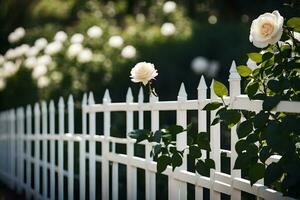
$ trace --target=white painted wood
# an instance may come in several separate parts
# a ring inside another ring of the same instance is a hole
[[[21,159],[20,166],[20,181],[22,189],[23,189],[25,184],[24,173],[24,156],[25,158],[24,148],[25,144],[24,146],[25,127],[24,114],[24,109],[25,108],[21,107],[19,112],[20,122],[20,161]]]
[[[229,83],[230,99],[231,105],[235,100],[236,96],[237,96],[241,94],[241,84],[240,82],[241,78],[237,71],[235,61],[233,60],[230,70]],[[230,160],[231,172],[232,179],[241,177],[241,172],[242,171],[233,169],[234,168],[234,164],[237,157],[237,153],[235,149],[235,144],[237,143],[238,139],[236,131],[237,126],[235,126],[231,128],[231,156]],[[240,200],[241,198],[241,193],[240,191],[233,187],[233,183],[232,186],[232,192],[231,199],[234,200]]]
[[[47,187],[48,189],[47,173],[48,169],[47,168],[47,153],[48,155],[47,148],[47,140],[44,139],[43,142],[43,151],[42,155],[43,163],[43,179],[42,177],[43,183],[43,197],[44,199],[48,198],[48,194]],[[47,105],[45,101],[44,100],[41,104],[42,112],[42,134],[45,135],[47,134],[48,130],[48,118]]]
[[[63,140],[59,140],[58,143],[58,198],[59,200],[63,200],[64,198],[64,176],[63,172],[64,170],[64,166],[63,162],[64,158],[63,153],[64,155],[64,142]],[[58,115],[59,135],[62,136],[63,136],[65,131],[64,124],[64,110],[65,106],[64,101],[62,97],[60,97],[58,105]]]
[[[29,158],[31,158],[31,140],[27,140],[26,143],[26,179],[26,183],[27,187],[26,192],[26,199],[30,199],[31,195],[30,190],[27,188],[31,188],[31,163]],[[32,110],[30,105],[27,105],[26,110],[26,136],[31,136],[32,134]]]
[[[55,142],[54,140],[50,140],[50,199],[55,199],[55,193],[56,189],[55,182],[55,167],[56,169],[55,160]],[[55,108],[53,100],[51,100],[49,106],[49,126],[50,124],[49,130],[50,136],[54,136],[55,134]]]
[[[198,111],[198,132],[207,132],[207,121],[206,112],[199,108]],[[204,76],[201,76],[201,78],[197,89],[198,91],[198,98],[199,102],[205,100],[207,97],[207,87]],[[203,188],[195,186],[195,199],[203,200]],[[206,157],[206,151],[202,150],[201,152],[202,154],[201,159],[205,159]]]
[[[90,200],[95,200],[96,196],[96,172],[96,163],[95,159],[96,151],[96,145],[95,141],[89,141],[89,184],[89,194]],[[89,135],[92,137],[96,135],[96,129],[95,131],[96,126],[95,121],[95,117],[96,117],[94,112],[90,113],[89,114]],[[88,100],[88,104],[90,105],[94,105],[95,104],[94,97],[92,92],[90,92]]]
[[[11,139],[10,142],[10,185],[11,189],[14,189],[15,187],[16,167],[16,150],[15,135],[15,112],[12,108],[9,113],[9,130]]]
[[[221,167],[220,154],[220,125],[219,123],[213,126],[210,126],[210,142],[212,149],[211,147],[210,158],[213,159],[215,162],[215,169],[211,169],[210,173],[210,177],[213,181],[211,182],[210,191],[210,198],[215,200],[219,200],[220,198],[220,193],[215,190],[214,189],[215,173],[216,171],[220,171]],[[213,79],[211,85],[210,89],[211,95],[211,99],[214,100],[218,97],[216,95],[214,92],[213,88],[213,84],[214,80]],[[216,115],[216,111],[211,111],[211,122],[215,119]]]
[[[107,158],[107,156],[109,152],[109,141],[105,139],[102,143],[102,166],[101,164],[102,170],[102,199],[105,200],[109,200],[109,161]],[[112,194],[112,198],[113,200],[118,199],[119,195],[118,194],[118,163],[114,162],[113,163],[112,179],[113,185],[112,190],[113,190]],[[104,114],[103,124],[104,130],[103,129],[104,137],[106,138],[110,137],[111,115],[109,111],[105,111]],[[106,105],[111,102],[111,100],[110,95],[108,90],[106,90],[103,99],[103,104]]]
[[[73,200],[74,198],[74,143],[70,136],[70,140],[68,140],[68,173],[69,171],[68,178],[68,198],[69,200]],[[71,137],[74,133],[74,102],[73,97],[71,94],[68,99],[68,132],[70,135]]]
[[[79,159],[80,161],[79,166],[80,164],[79,168],[80,184],[79,182],[80,188],[80,200],[85,200],[86,192],[86,152],[86,140],[83,138],[81,138],[80,143],[80,148]],[[82,112],[82,133],[85,137],[86,136],[87,130],[87,124],[86,113],[84,112]],[[86,92],[83,96],[82,103],[82,107],[86,106],[87,104],[87,97]]]
[[[127,199],[136,200],[137,196],[137,191],[136,193],[137,185],[137,169],[133,166],[132,166],[130,162],[129,162],[127,166]],[[126,134],[133,130],[133,112],[131,111],[126,111]],[[127,155],[132,158],[134,155],[134,143],[129,142],[128,144],[127,142]],[[130,103],[133,102],[133,98],[131,88],[128,88],[127,94],[126,97],[126,103]]]
[[[37,102],[34,106],[34,127],[35,135],[37,138],[35,141],[34,155],[35,159],[34,168],[34,189],[37,194],[41,193],[40,192],[40,141],[38,138],[41,132],[40,125],[40,108],[38,103]]]
[[[20,108],[17,108],[16,111],[16,164],[17,170],[16,174],[17,192],[18,193],[20,194],[22,190],[21,184],[22,186],[21,177],[21,170],[22,172],[21,164],[22,160],[21,155],[22,154],[21,143],[21,123]]]

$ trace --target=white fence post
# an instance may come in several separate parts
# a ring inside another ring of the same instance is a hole
[[[17,170],[16,177],[17,189],[17,193],[21,193],[22,188],[21,185],[21,169],[22,171],[21,164],[21,151],[22,151],[20,147],[21,147],[21,132],[20,128],[21,124],[20,113],[20,108],[17,108],[16,111],[16,164]]]
[[[210,127],[210,139],[211,147],[210,158],[214,160],[215,162],[215,169],[211,169],[210,174],[211,183],[210,192],[210,199],[219,200],[221,197],[220,193],[214,190],[215,174],[216,171],[219,172],[221,168],[220,153],[220,125],[218,122],[218,124],[211,126]],[[217,99],[217,97],[215,93],[213,88],[214,80],[212,80],[211,87],[210,86],[211,96],[211,100],[213,101]],[[211,111],[211,122],[215,119],[216,115],[216,111]]]
[[[68,198],[69,200],[73,200],[74,198],[74,144],[73,139],[74,138],[70,137],[68,141]],[[74,102],[73,97],[71,94],[68,99],[68,132],[69,136],[72,136],[74,135]]]
[[[55,199],[55,170],[56,167],[55,162],[55,141],[53,138],[50,142],[50,197],[51,199]],[[55,108],[53,100],[51,100],[49,106],[49,126],[50,124],[49,131],[50,135],[54,136],[55,134]]]
[[[202,107],[201,106],[198,110],[198,132],[206,132],[207,130],[207,124],[206,111],[202,111]],[[207,87],[204,76],[202,75],[197,89],[198,91],[198,101],[200,102],[206,99],[207,97]],[[195,199],[203,199],[203,188],[201,187],[195,186]],[[202,159],[206,158],[206,152],[205,150],[201,150],[202,155],[201,158]],[[199,173],[198,176],[200,176]]]
[[[13,108],[9,113],[9,120],[10,126],[9,124],[10,138],[11,138],[10,141],[10,185],[11,189],[14,189],[15,185],[16,172],[15,168],[16,154],[16,149],[15,140],[16,142],[15,135],[15,112]]]
[[[89,113],[89,133],[91,140],[89,140],[89,194],[90,200],[95,200],[96,196],[96,192],[95,194],[96,188],[96,178],[95,174],[96,170],[95,171],[96,165],[95,157],[96,155],[96,143],[94,137],[96,133],[96,129],[95,131],[96,126],[95,121],[95,117],[96,117],[94,112],[90,112],[92,113]],[[88,104],[90,105],[94,105],[95,104],[94,97],[92,92],[90,92],[88,100]]]
[[[137,186],[137,171],[136,167],[135,167],[130,164],[130,160],[133,158],[134,154],[134,142],[133,144],[130,140],[127,144],[127,154],[129,162],[127,165],[127,199],[136,200],[137,196],[136,192]],[[133,111],[127,110],[126,113],[126,134],[133,130]],[[126,103],[129,104],[133,102],[133,98],[131,88],[128,88],[127,94],[126,97]],[[129,138],[129,136],[126,137]]]
[[[85,200],[86,192],[86,142],[85,138],[82,137],[80,141],[80,151],[79,156],[80,164],[79,168],[80,180],[80,200]],[[82,132],[83,136],[86,136],[87,130],[87,121],[86,117],[87,115],[85,111],[82,111]],[[87,95],[85,94],[83,95],[82,104],[82,110],[87,104]]]
[[[35,156],[34,177],[34,181],[36,196],[40,193],[40,131],[40,110],[39,105],[37,102],[34,106],[34,120],[35,138],[35,146],[34,150],[35,150],[34,156]]]
[[[146,185],[146,200],[151,200],[156,199],[156,174],[148,169],[147,168],[145,173]],[[157,131],[159,128],[159,111],[156,109],[155,104],[159,100],[158,97],[156,97],[152,95],[150,95],[151,113],[151,131]],[[149,163],[153,161],[153,158],[150,157],[150,153],[152,148],[152,145],[151,144],[147,142],[145,146],[145,157],[147,162]]]
[[[49,196],[47,195],[48,189],[47,172],[48,171],[47,160],[47,153],[48,155],[47,148],[47,140],[46,135],[47,137],[48,128],[47,105],[45,101],[44,100],[41,104],[42,112],[42,135],[46,137],[43,138],[43,154],[42,152],[43,158],[42,156],[43,162],[43,198],[45,199]]]
[[[26,152],[27,157],[26,164],[26,180],[27,186],[26,195],[26,199],[30,199],[31,195],[31,158],[32,158],[31,153],[31,144],[32,140],[28,138],[32,136],[32,110],[30,105],[27,105],[26,110],[26,133],[27,137]]]
[[[63,200],[64,198],[64,157],[64,142],[62,138],[58,140],[58,198],[59,200]],[[64,126],[64,107],[65,109],[64,101],[62,97],[60,97],[58,105],[58,111],[59,117],[58,115],[59,123],[59,134],[61,137],[63,136],[65,131]]]
[[[233,187],[234,178],[238,178],[242,176],[240,170],[235,170],[234,168],[234,164],[237,157],[237,153],[235,149],[235,145],[238,140],[236,129],[237,127],[235,126],[231,128],[231,156],[230,160],[232,184],[231,182],[232,190],[231,200],[237,200],[241,199],[241,192]],[[235,101],[236,97],[236,96],[240,95],[241,91],[241,89],[240,82],[241,78],[236,69],[236,64],[233,60],[230,70],[229,82],[230,86],[229,85],[230,91],[230,104],[231,104]]]
[[[110,111],[104,111],[103,128],[104,126],[104,135],[105,139],[102,144],[102,199],[105,200],[109,200],[109,161],[107,158],[107,156],[109,152],[109,144],[108,137],[110,136],[110,132],[111,118]],[[113,170],[112,174],[113,188],[112,186],[113,192],[113,200],[118,199],[118,163],[113,162]],[[103,105],[107,107],[107,104],[111,102],[110,96],[108,90],[106,90],[103,99]]]
[[[25,188],[24,170],[24,160],[25,156],[24,149],[24,136],[25,130],[24,113],[24,109],[25,108],[21,107],[19,112],[20,112],[20,144],[20,161],[21,159],[20,166],[20,178],[21,188]]]

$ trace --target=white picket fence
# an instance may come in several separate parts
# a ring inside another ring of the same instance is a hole
[[[207,119],[207,113],[201,109],[209,102],[219,100],[211,89],[211,99],[207,98],[207,87],[204,79],[202,76],[198,88],[198,99],[188,100],[184,85],[181,85],[177,101],[159,101],[157,97],[150,97],[150,102],[144,102],[143,92],[141,88],[138,98],[138,102],[133,102],[133,95],[129,87],[125,103],[112,103],[107,89],[105,93],[102,104],[95,104],[93,94],[84,95],[82,102],[82,133],[78,134],[74,132],[74,105],[72,96],[68,98],[66,113],[63,97],[58,101],[58,119],[55,119],[56,108],[52,100],[48,105],[44,102],[35,104],[33,110],[29,104],[26,108],[5,111],[0,114],[0,180],[19,193],[25,192],[27,199],[64,199],[66,190],[68,199],[74,199],[74,177],[79,178],[79,199],[84,200],[88,194],[90,200],[96,199],[96,181],[101,183],[101,195],[103,200],[114,199],[124,199],[124,194],[119,194],[118,184],[119,180],[118,169],[120,164],[126,165],[127,200],[137,200],[137,168],[143,169],[145,173],[145,199],[150,200],[155,199],[158,191],[156,187],[156,164],[150,156],[151,144],[144,142],[145,148],[144,158],[134,156],[135,140],[128,138],[119,138],[110,136],[112,112],[126,112],[126,130],[119,130],[128,133],[135,128],[144,129],[144,112],[150,112],[151,118],[151,127],[153,131],[159,129],[160,119],[160,111],[176,111],[176,124],[187,127],[187,112],[192,110],[198,112],[198,131],[210,131],[210,138],[212,150],[209,155],[216,162],[216,169],[211,171],[210,177],[206,177],[187,170],[186,154],[182,166],[174,171],[169,167],[162,173],[168,177],[168,198],[172,200],[181,199],[187,199],[187,183],[195,185],[195,199],[203,199],[204,188],[209,189],[210,199],[216,200],[221,199],[221,193],[230,195],[232,200],[240,200],[242,192],[253,194],[258,199],[292,199],[287,197],[283,197],[281,193],[265,187],[262,180],[252,186],[248,180],[241,178],[240,170],[234,170],[233,165],[237,155],[234,149],[235,143],[237,142],[236,127],[231,128],[231,151],[221,149],[221,131],[219,124],[207,127],[207,122],[215,118],[215,112],[211,112],[211,119]],[[240,94],[240,77],[236,71],[235,63],[233,62],[230,71],[229,81],[230,89],[230,96],[225,98],[226,103],[231,103],[231,108],[258,111],[262,109],[262,102],[258,100],[250,101],[247,96]],[[283,101],[273,111],[300,113],[300,102],[287,102]],[[231,170],[230,174],[221,172],[221,153],[230,158]],[[79,174],[74,174],[74,143],[79,143]],[[182,149],[186,147],[186,133],[182,133],[177,136],[177,148]],[[126,154],[116,153],[116,144],[126,144]],[[101,163],[101,180],[96,180],[96,163]],[[64,143],[67,143],[67,169],[64,169]],[[103,123],[103,129],[101,133],[96,131],[96,123]],[[96,121],[96,113],[103,113],[103,122]],[[101,142],[101,155],[96,154],[96,146]],[[276,162],[279,158],[274,156],[267,162]],[[138,124],[134,124],[134,112],[138,117]],[[67,178],[67,186],[64,190],[64,178]],[[87,176],[86,165],[88,160],[89,174]],[[89,188],[87,192],[86,181],[87,177]],[[85,150],[88,143],[89,152]],[[67,117],[67,122],[65,120],[65,113]],[[58,148],[54,145],[58,142]],[[59,159],[56,165],[55,159]],[[67,124],[67,132],[65,126]]]

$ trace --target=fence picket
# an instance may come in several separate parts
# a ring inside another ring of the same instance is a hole
[[[102,144],[102,199],[104,200],[108,200],[109,198],[109,161],[107,158],[107,156],[109,152],[109,144],[108,140],[107,140],[110,135],[111,116],[109,111],[104,111],[104,116],[103,123],[104,131],[103,131],[105,139]],[[113,200],[118,199],[118,163],[114,162],[113,161],[112,170],[112,183],[113,181],[112,188],[113,192],[112,193],[112,198]],[[108,90],[106,90],[103,99],[103,105],[106,105],[111,102],[110,96]],[[113,145],[114,145],[115,148],[115,142]]]
[[[127,144],[127,153],[129,161],[127,167],[127,199],[136,200],[137,196],[136,192],[137,184],[137,171],[136,167],[132,166],[130,161],[134,155],[134,145],[133,143],[129,141]],[[133,112],[129,110],[127,111],[126,112],[126,134],[133,130]],[[133,102],[133,98],[131,88],[128,88],[127,94],[126,97],[126,103],[129,104]]]
[[[35,158],[34,173],[35,174],[34,179],[34,183],[35,187],[34,187],[36,194],[36,195],[40,193],[40,140],[39,136],[41,131],[40,130],[40,108],[38,103],[37,102],[34,106],[34,131],[36,139],[35,142],[34,154]]]
[[[68,141],[68,198],[69,200],[73,200],[74,198],[74,156],[74,143],[72,137],[72,136],[74,133],[74,102],[73,97],[71,94],[68,99],[68,133],[70,137]]]
[[[80,184],[80,200],[84,200],[86,195],[86,172],[85,174],[86,168],[86,142],[85,138],[82,137],[80,141],[80,151],[79,156],[80,164],[79,168]],[[87,125],[86,112],[82,111],[82,132],[83,136],[85,136],[87,132],[87,128],[86,127]],[[86,92],[83,96],[82,103],[82,108],[87,105],[87,97]]]
[[[27,139],[26,144],[26,182],[27,186],[26,195],[26,199],[30,199],[31,195],[31,194],[30,190],[32,186],[31,179],[31,159],[29,158],[33,157],[31,155],[31,140]],[[27,137],[30,137],[32,134],[32,110],[30,105],[27,105],[26,110],[26,133]]]
[[[199,107],[198,112],[198,132],[206,132],[207,130],[206,126],[207,126],[206,112],[201,110],[203,109]],[[201,78],[197,89],[198,93],[198,101],[202,101],[206,99],[207,97],[207,86],[203,75]],[[203,188],[201,187],[196,186],[195,189],[195,199],[203,199]],[[206,157],[206,151],[202,150],[201,152],[202,154],[201,159],[207,158]],[[198,176],[200,176],[199,174]]]
[[[50,199],[55,199],[55,193],[56,189],[55,184],[55,167],[56,169],[55,160],[55,142],[56,141],[52,140],[50,142]],[[55,108],[53,100],[51,100],[49,106],[49,126],[50,124],[49,130],[50,136],[54,136],[55,134]]]
[[[95,179],[96,168],[95,170],[96,164],[95,158],[96,152],[96,144],[95,140],[90,140],[89,143],[89,194],[90,200],[95,200],[96,196],[95,192],[96,190],[96,177]],[[92,112],[90,113],[89,114],[89,135],[92,137],[94,137],[96,133],[95,127],[96,129],[95,118],[95,114],[96,113]],[[90,106],[95,104],[94,97],[92,92],[90,92],[88,100],[88,105]]]
[[[58,198],[59,200],[63,200],[64,198],[64,161],[64,142],[61,138],[58,142]],[[62,97],[60,97],[58,105],[58,110],[59,134],[62,137],[64,134],[64,129],[65,131],[64,124],[64,110],[65,106],[64,101]]]
[[[45,139],[41,142],[43,142],[43,158],[42,156],[43,162],[43,197],[45,200],[48,196],[48,188],[47,173],[48,169],[47,164],[48,163],[47,158],[47,153],[48,155],[47,148],[47,139]],[[42,111],[42,132],[43,136],[46,136],[48,131],[48,119],[47,115],[48,115],[47,109],[47,105],[45,101],[43,101],[41,105]]]

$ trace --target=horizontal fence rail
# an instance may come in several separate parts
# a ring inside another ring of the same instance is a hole
[[[186,127],[188,123],[188,112],[192,111],[197,112],[196,119],[198,131],[209,131],[212,150],[209,154],[205,151],[202,152],[202,158],[209,157],[216,161],[216,169],[211,170],[210,177],[201,176],[188,166],[188,157],[184,154],[183,165],[173,172],[170,166],[162,173],[167,179],[168,199],[174,200],[179,199],[183,200],[188,198],[201,199],[207,198],[216,200],[221,199],[223,195],[227,195],[234,200],[242,199],[244,193],[254,195],[256,199],[292,199],[263,185],[263,179],[251,186],[250,181],[242,177],[240,170],[232,169],[237,156],[234,147],[238,140],[235,126],[230,131],[230,149],[221,148],[221,139],[222,133],[220,125],[208,126],[217,114],[213,111],[209,113],[201,109],[210,101],[221,101],[216,96],[211,88],[207,88],[204,77],[201,78],[198,88],[198,99],[188,100],[184,85],[181,85],[176,101],[161,101],[156,97],[150,96],[149,102],[145,102],[142,87],[139,93],[137,102],[135,102],[130,87],[127,93],[126,102],[120,103],[111,102],[108,89],[104,95],[102,104],[96,104],[92,93],[84,95],[81,103],[82,107],[81,118],[81,133],[75,132],[75,114],[73,97],[69,96],[66,106],[63,98],[60,98],[57,107],[53,101],[37,103],[32,107],[12,109],[0,113],[0,178],[2,182],[19,193],[25,193],[27,199],[95,199],[112,200],[121,199],[134,200],[140,198],[149,200],[156,199],[160,192],[157,184],[156,163],[150,156],[152,144],[144,141],[138,144],[144,148],[143,156],[136,156],[137,146],[134,139],[128,138],[127,133],[136,128],[143,129],[149,120],[152,132],[159,129],[162,123],[160,119],[162,111],[171,111],[176,113],[176,124]],[[262,109],[262,100],[250,100],[247,96],[240,93],[240,77],[233,62],[230,71],[229,82],[230,96],[224,98],[225,102],[230,103],[231,108],[252,110],[257,112]],[[272,111],[300,113],[300,102],[281,101]],[[120,112],[125,114],[124,124],[125,130],[118,130],[124,137],[111,136],[114,122],[113,113]],[[183,149],[187,147],[186,132],[178,134],[176,144],[178,149]],[[229,172],[224,172],[222,160],[223,156],[230,160]],[[126,194],[119,193],[121,185],[122,173],[126,174],[125,182]],[[145,185],[145,197],[139,197],[138,185]],[[141,184],[138,175],[138,170],[143,170],[144,174],[143,184]],[[277,162],[281,156],[272,156],[266,163]],[[126,150],[120,153],[118,149],[121,144]],[[120,171],[121,166],[126,166],[125,172]],[[210,90],[210,99],[206,94]],[[188,189],[191,184],[192,190]],[[145,115],[150,115],[149,119]]]

